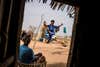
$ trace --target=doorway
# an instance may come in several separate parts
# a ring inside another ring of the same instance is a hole
[[[56,7],[52,9],[50,5],[51,2],[50,1],[46,1],[48,2],[44,4],[40,1],[40,3],[36,0],[35,0],[31,2],[26,2],[25,5],[24,16],[23,20],[22,31],[25,30],[27,33],[30,30],[31,31],[33,36],[32,39],[31,44],[30,42],[29,48],[31,48],[34,52],[35,53],[42,52],[45,57],[46,57],[47,63],[47,67],[59,67],[57,66],[62,67],[60,66],[65,67],[67,66],[65,65],[69,62],[65,61],[68,60],[70,50],[71,46],[72,38],[73,27],[75,20],[75,7],[65,4],[63,4],[63,5],[58,11],[59,6]],[[54,20],[55,21],[55,25],[57,25],[57,26],[61,24],[63,24],[60,28],[58,32],[56,33],[55,34],[53,38],[52,36],[52,41],[49,43],[45,43],[43,39],[41,40],[40,36],[41,30],[41,26],[42,26],[44,21],[46,21],[47,25],[50,25],[51,20]],[[60,5],[62,4],[58,2],[56,2],[55,5],[56,6],[57,4]],[[24,44],[22,43],[24,42],[20,41],[20,45]],[[68,12],[67,10],[68,6],[70,10]],[[74,14],[69,14],[72,12]]]

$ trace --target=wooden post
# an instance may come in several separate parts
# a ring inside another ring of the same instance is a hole
[[[71,62],[73,53],[74,43],[76,32],[76,26],[78,22],[78,19],[79,7],[75,7],[75,17],[73,26],[72,37],[70,48],[70,51],[68,57],[67,67],[70,67]]]

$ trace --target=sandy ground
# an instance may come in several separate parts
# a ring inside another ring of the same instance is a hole
[[[37,41],[33,42],[35,41],[31,41],[30,45],[28,46],[31,48],[32,48],[35,54],[39,52],[42,52],[43,54],[46,58],[47,63],[47,67],[66,67],[66,65],[68,57],[70,46],[70,38],[67,40],[66,47],[62,46],[63,45],[59,42],[63,39],[59,39],[58,41],[54,41],[50,43],[49,44]],[[21,43],[22,43],[22,42],[21,41]]]

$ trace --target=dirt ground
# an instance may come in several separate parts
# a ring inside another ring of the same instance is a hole
[[[66,67],[68,56],[70,47],[70,43],[71,39],[70,38],[68,39],[67,40],[66,44],[63,44],[67,46],[65,48],[61,43],[62,39],[58,39],[57,41],[54,41],[50,43],[49,44],[37,41],[31,41],[30,45],[28,46],[31,48],[32,48],[35,54],[39,52],[42,52],[43,54],[46,58],[47,63],[47,67]],[[21,43],[22,45],[22,42]]]

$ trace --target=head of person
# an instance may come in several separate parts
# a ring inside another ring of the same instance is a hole
[[[26,33],[26,31],[24,30],[22,30],[21,33]]]
[[[53,20],[51,20],[51,25],[54,25],[55,21]]]
[[[29,37],[30,35],[32,39],[33,36],[33,34],[32,30],[28,30],[27,34]]]
[[[27,34],[23,40],[24,44],[24,45],[28,46],[31,40],[30,36],[28,35]]]
[[[45,22],[44,20],[43,25],[46,26],[46,21]]]
[[[23,30],[21,31],[21,35],[23,35],[27,33],[25,32],[27,31]]]

